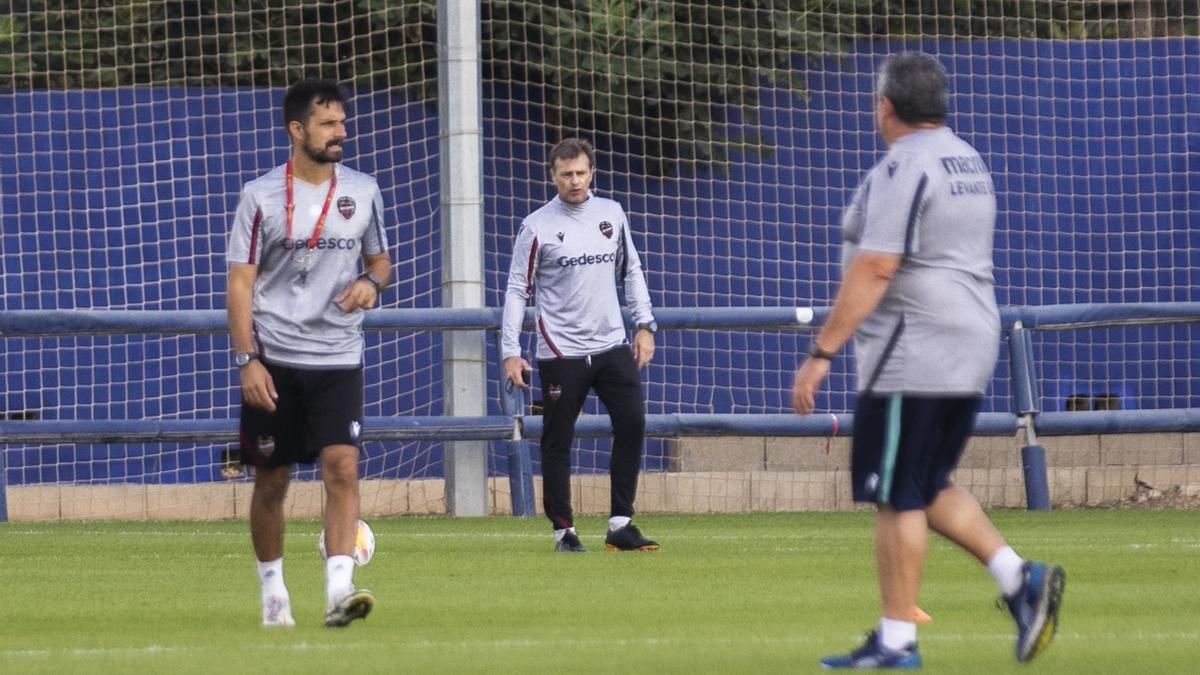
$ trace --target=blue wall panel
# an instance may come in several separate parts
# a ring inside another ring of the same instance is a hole
[[[1200,196],[1200,43],[1193,39],[1164,40],[927,42],[910,45],[940,55],[952,73],[952,126],[977,146],[992,166],[1001,212],[995,243],[1000,304],[1200,300],[1200,229],[1195,222]],[[4,242],[3,309],[214,309],[224,307],[226,230],[242,184],[287,157],[276,111],[281,90],[128,89],[0,93],[0,217]],[[883,152],[870,115],[873,72],[885,47],[866,44],[845,59],[796,64],[808,84],[808,100],[781,89],[764,88],[758,127],[774,150],[765,157],[734,156],[725,172],[666,178],[648,177],[638,140],[594,138],[601,154],[597,190],[622,200],[633,218],[656,305],[827,305],[839,277],[839,215],[860,176]],[[236,380],[228,370],[225,336],[183,336],[167,340],[132,336],[84,339],[81,347],[36,340],[5,341],[4,409],[66,418],[228,416],[236,414]],[[410,306],[440,306],[440,239],[436,108],[388,93],[359,93],[354,100],[347,163],[379,177],[389,209],[398,283],[391,296]],[[1059,409],[1069,395],[1116,393],[1125,407],[1197,407],[1196,327],[1150,327],[1039,335],[1036,341],[1046,409]],[[809,340],[801,334],[662,333],[659,359],[645,374],[651,412],[778,412],[786,410],[791,372]],[[521,218],[552,195],[542,154],[549,145],[536,90],[487,85],[484,98],[484,171],[487,303],[501,305],[512,241]],[[9,458],[9,481],[213,480],[217,449],[82,447],[25,451]],[[368,414],[440,414],[440,336],[427,333],[396,340],[369,333]],[[440,475],[440,446],[433,446],[434,468],[413,469],[413,449],[367,458],[371,473]],[[821,405],[836,410],[851,406],[849,364],[840,360]],[[985,410],[1011,410],[1004,354]],[[581,462],[593,471],[607,466],[606,443],[587,441]],[[658,469],[666,463],[663,443],[649,443],[647,464]]]

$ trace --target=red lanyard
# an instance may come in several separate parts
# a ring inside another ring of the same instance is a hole
[[[322,230],[337,186],[336,166],[331,178],[330,185],[322,210],[307,245],[310,251],[316,247],[319,236]],[[295,206],[294,199],[292,160],[290,158],[286,164],[286,235],[288,240],[292,239],[293,221],[293,214]]]

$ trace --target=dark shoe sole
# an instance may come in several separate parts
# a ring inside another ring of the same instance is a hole
[[[621,548],[613,544],[606,544],[606,548],[608,552],[625,552],[648,551],[658,551],[661,547],[657,544],[650,545],[634,548],[628,548],[630,549]]]
[[[345,627],[354,620],[365,618],[373,609],[374,595],[364,589],[356,592],[343,601],[343,606],[325,618],[325,627]]]

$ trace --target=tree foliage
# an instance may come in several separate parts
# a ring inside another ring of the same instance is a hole
[[[920,37],[1082,39],[1198,34],[1199,0],[670,0],[482,0],[482,57],[485,80],[537,89],[554,132],[628,135],[649,159],[651,172],[663,174],[724,162],[732,151],[767,152],[754,130],[762,85],[782,85],[803,96],[806,85],[796,72],[796,59],[842,53],[857,39],[902,39]],[[0,14],[0,87],[6,89],[141,86],[284,86],[302,77],[326,77],[363,87],[402,89],[431,100],[436,96],[436,0],[338,0],[300,3],[276,0],[8,0],[9,12]]]
[[[983,0],[875,0],[870,13],[862,17],[858,30],[863,35],[913,36],[936,36],[952,38],[988,38],[1093,39],[1197,35],[1200,31],[1200,0]]]
[[[0,52],[10,60],[0,62],[0,86],[9,89],[34,88],[86,88],[128,86],[285,86],[302,77],[322,77],[369,87],[419,87],[426,96],[433,96],[436,77],[436,4],[431,0],[342,0],[308,3],[273,0],[28,0],[15,2],[7,20],[0,18]]]
[[[675,165],[690,168],[697,164],[724,163],[730,151],[761,152],[765,149],[755,132],[759,95],[763,83],[787,85],[802,95],[805,88],[795,69],[795,57],[841,52],[851,36],[853,11],[866,9],[870,3],[863,0],[818,3],[783,0],[759,0],[741,3],[610,0],[581,0],[552,4],[517,1],[490,2],[485,4],[486,80],[525,83],[540,88],[548,123],[561,134],[607,132],[637,138],[653,174],[668,174]],[[730,110],[739,110],[747,124],[735,127],[725,123]],[[837,11],[811,11],[809,6],[833,6]]]

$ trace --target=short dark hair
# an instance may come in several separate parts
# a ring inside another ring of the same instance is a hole
[[[940,124],[945,122],[948,112],[948,78],[945,68],[936,58],[922,52],[908,51],[887,56],[880,69],[877,94],[890,100],[899,119],[906,124],[931,122]]]
[[[331,102],[337,102],[344,106],[349,97],[345,89],[335,82],[330,80],[314,79],[305,79],[297,82],[289,88],[283,100],[283,119],[285,127],[293,121],[299,121],[302,125],[308,120],[313,105],[324,105]]]
[[[555,162],[562,160],[570,160],[583,155],[587,156],[589,163],[589,167],[594,169],[595,165],[594,149],[588,141],[580,138],[573,137],[565,139],[554,145],[549,154],[548,166],[550,171],[553,172]]]

